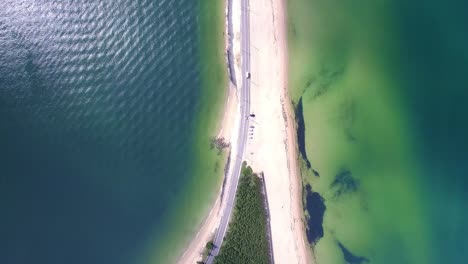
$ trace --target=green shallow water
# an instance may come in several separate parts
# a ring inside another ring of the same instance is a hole
[[[463,223],[468,220],[467,206],[468,196],[464,190],[468,185],[466,174],[468,124],[464,105],[468,102],[468,79],[465,72],[468,67],[468,34],[464,26],[468,23],[467,4],[454,1],[426,1],[422,4],[408,1],[309,1],[296,0],[288,2],[289,22],[290,78],[292,99],[296,104],[302,97],[305,128],[305,149],[311,165],[311,170],[304,169],[304,178],[324,199],[326,208],[323,221],[324,235],[313,248],[319,263],[462,263],[466,260],[468,244],[464,239],[468,232]],[[316,170],[321,176],[314,176],[312,169]],[[345,256],[347,252],[355,256]]]

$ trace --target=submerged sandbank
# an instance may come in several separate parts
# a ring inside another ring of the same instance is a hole
[[[467,253],[457,250],[466,235],[461,226],[460,219],[467,219],[466,208],[463,204],[468,198],[460,189],[453,186],[454,181],[467,186],[460,170],[452,169],[466,166],[460,161],[467,156],[465,151],[459,151],[455,146],[463,140],[462,131],[467,131],[466,122],[461,121],[462,102],[468,95],[457,88],[467,83],[460,70],[468,65],[467,58],[452,56],[453,48],[460,54],[466,53],[463,48],[449,44],[446,39],[468,43],[466,34],[458,35],[461,24],[454,21],[466,21],[466,17],[456,10],[467,8],[449,4],[440,4],[430,1],[422,11],[406,1],[365,1],[359,4],[343,1],[338,2],[294,0],[288,2],[289,14],[290,79],[292,99],[295,105],[303,108],[305,137],[302,157],[307,157],[310,167],[304,161],[303,174],[304,180],[311,185],[311,191],[319,194],[324,199],[323,236],[318,237],[314,250],[318,264],[329,263],[441,263],[443,259],[450,259],[447,263],[459,263]],[[449,219],[459,219],[448,226],[442,223],[443,215],[450,215]],[[435,32],[428,21],[444,29]],[[450,209],[446,208],[447,203],[454,206]],[[455,235],[454,230],[462,231]]]

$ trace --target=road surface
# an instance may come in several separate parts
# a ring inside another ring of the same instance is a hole
[[[237,145],[236,157],[234,157],[232,165],[233,166],[232,173],[228,179],[232,179],[226,194],[227,200],[227,204],[221,218],[220,225],[218,228],[213,241],[215,248],[211,251],[211,255],[207,258],[206,263],[211,264],[215,258],[219,253],[220,248],[227,230],[233,207],[234,207],[236,192],[243,160],[243,155],[246,143],[249,124],[250,106],[250,77],[248,78],[247,73],[250,73],[250,29],[248,0],[241,0],[241,52],[242,60],[241,70],[242,82],[240,94],[240,109],[241,119],[239,129]]]

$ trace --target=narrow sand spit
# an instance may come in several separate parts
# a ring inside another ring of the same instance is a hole
[[[247,148],[244,158],[250,163],[255,171],[263,171],[264,173],[270,208],[272,240],[275,263],[313,263],[313,259],[305,238],[300,177],[297,165],[297,149],[294,117],[287,90],[287,44],[285,6],[284,0],[256,0],[250,1],[251,69],[251,112],[256,115],[252,119]]]
[[[253,128],[249,128],[248,139],[244,159],[258,172],[264,172],[269,202],[273,250],[275,263],[285,263],[289,264],[300,263],[313,263],[313,259],[305,238],[300,177],[297,165],[297,144],[294,117],[287,90],[287,58],[285,6],[284,0],[256,0],[250,2],[251,67],[251,110],[256,116],[250,120]],[[177,263],[192,264],[201,259],[201,254],[207,242],[212,238],[219,223],[225,205],[219,195],[209,214],[201,226],[199,231],[179,259]],[[236,144],[240,114],[237,90],[231,82],[223,119],[218,137],[223,137],[233,145]],[[240,84],[240,0],[228,0],[227,3],[231,3],[233,12],[230,17],[232,25],[232,37],[236,83]],[[228,27],[226,23],[226,33]]]

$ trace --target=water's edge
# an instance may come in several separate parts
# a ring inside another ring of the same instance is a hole
[[[155,252],[151,253],[149,263],[175,263],[177,258],[181,255],[194,236],[215,201],[222,182],[226,157],[210,147],[210,140],[216,135],[223,116],[223,110],[227,97],[227,71],[224,50],[224,15],[225,1],[198,0],[198,32],[199,40],[198,49],[201,72],[201,97],[193,128],[193,143],[191,156],[191,170],[194,175],[185,187],[185,195],[179,198],[178,207],[174,209],[168,218],[171,222],[167,238],[164,242],[158,241]]]

